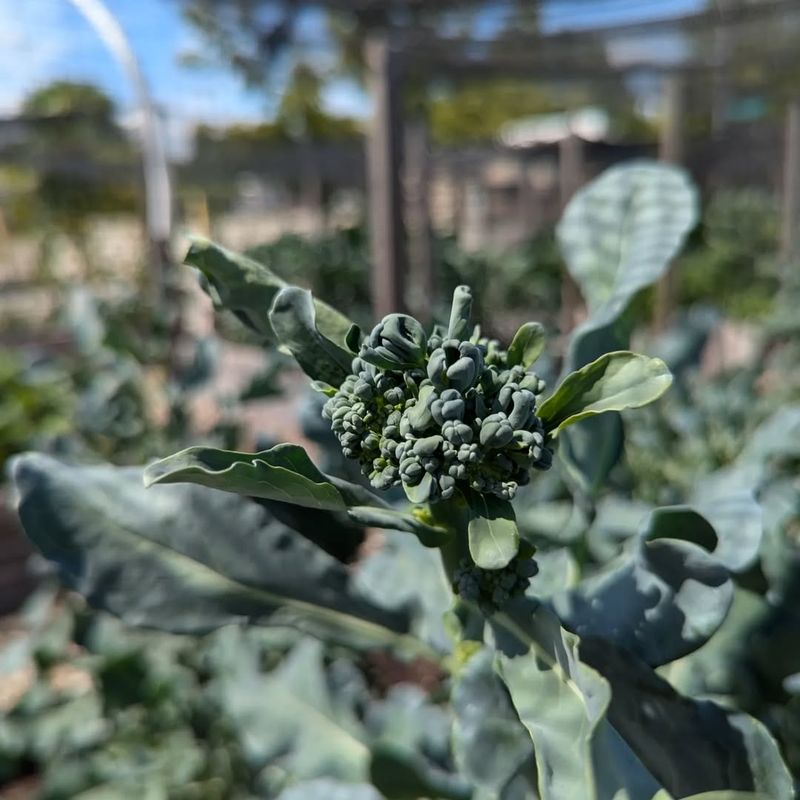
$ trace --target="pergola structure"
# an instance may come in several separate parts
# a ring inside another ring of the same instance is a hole
[[[769,0],[722,8],[721,2],[697,14],[549,35],[520,30],[482,41],[462,36],[444,37],[434,28],[417,25],[406,27],[389,23],[392,9],[411,6],[430,9],[455,4],[368,0],[332,1],[321,5],[351,10],[369,20],[365,51],[373,109],[368,146],[368,185],[372,250],[374,310],[377,317],[403,306],[405,276],[409,275],[408,248],[415,252],[413,277],[416,283],[429,288],[432,283],[418,237],[424,235],[423,212],[408,207],[401,188],[404,177],[412,188],[425,174],[424,134],[417,119],[410,128],[403,124],[401,99],[405,81],[434,75],[455,78],[505,76],[596,85],[603,81],[646,75],[661,81],[663,116],[659,153],[665,161],[681,164],[686,154],[685,101],[687,88],[697,80],[713,80],[714,127],[718,133],[723,125],[719,109],[726,101],[726,76],[738,65],[734,43],[751,36],[750,45],[757,48],[762,83],[795,74],[799,83],[786,100],[786,127],[784,161],[783,248],[786,259],[800,256],[800,5],[794,0]],[[667,59],[654,52],[613,63],[608,56],[608,43],[675,34],[695,40],[695,51]],[[560,164],[563,203],[583,181],[580,142],[569,138],[562,141]],[[762,34],[766,27],[776,25],[786,32],[783,42]],[[405,223],[414,224],[410,243]]]

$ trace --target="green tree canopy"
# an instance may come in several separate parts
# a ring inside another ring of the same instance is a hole
[[[43,116],[55,116],[71,114],[78,114],[108,123],[112,122],[114,111],[114,104],[110,97],[97,87],[87,83],[60,80],[47,84],[29,94],[23,103],[23,112],[28,115]]]
[[[562,110],[542,88],[528,82],[492,79],[465,84],[446,94],[436,96],[430,101],[429,110],[432,137],[437,141],[447,144],[458,144],[473,141],[483,141],[493,139],[499,132],[503,124],[512,119]]]

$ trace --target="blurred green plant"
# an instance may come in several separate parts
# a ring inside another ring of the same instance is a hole
[[[696,303],[713,304],[729,316],[738,319],[759,319],[771,311],[779,286],[777,255],[779,240],[779,211],[776,199],[770,194],[757,190],[729,190],[714,194],[707,207],[700,226],[693,239],[693,246],[675,263],[679,276],[679,302],[682,306]]]
[[[704,658],[729,646],[724,626],[736,626],[743,591],[780,589],[787,560],[780,523],[797,510],[797,489],[791,481],[765,482],[777,460],[794,459],[793,423],[783,415],[755,434],[752,447],[738,454],[735,474],[710,475],[677,505],[655,508],[632,496],[618,498],[605,491],[624,453],[624,426],[616,411],[654,400],[670,381],[661,361],[625,352],[630,334],[626,312],[636,294],[661,276],[695,222],[695,192],[681,170],[644,162],[611,169],[575,196],[558,228],[559,247],[588,304],[588,318],[571,335],[559,388],[542,402],[540,379],[529,370],[544,350],[543,329],[532,322],[522,326],[506,349],[469,326],[471,294],[457,288],[448,325],[429,331],[406,315],[388,315],[365,338],[348,318],[260,264],[198,239],[187,260],[203,272],[210,292],[262,337],[290,352],[328,400],[325,411],[345,456],[361,464],[373,487],[402,486],[411,506],[389,505],[362,485],[320,471],[299,446],[284,444],[254,454],[193,447],[148,466],[143,489],[140,470],[71,466],[35,453],[16,458],[13,471],[21,518],[28,534],[70,587],[129,624],[197,635],[239,624],[262,627],[265,635],[310,635],[327,643],[299,641],[277,667],[235,653],[237,672],[226,706],[259,769],[258,797],[413,798],[659,800],[690,798],[793,798],[793,781],[767,728],[742,710],[708,699],[718,668]],[[407,706],[389,695],[375,706],[336,653],[424,664],[437,678]],[[346,517],[358,525],[389,530],[384,547],[347,569],[310,532],[338,537],[335,521]],[[261,523],[265,502],[292,509],[292,530]],[[791,716],[756,705],[774,731],[791,725]],[[530,466],[544,467],[558,444],[558,466],[526,484]]]
[[[514,332],[507,327],[523,314],[535,314],[552,328],[560,301],[562,262],[553,231],[543,231],[520,245],[505,251],[466,252],[453,236],[436,236],[433,242],[433,255],[439,296],[449,297],[457,285],[467,284],[473,287],[475,315],[481,317],[488,332],[500,331],[509,336]],[[282,236],[274,242],[247,250],[246,255],[266,265],[286,281],[308,288],[317,295],[324,295],[333,306],[348,309],[349,314],[362,325],[369,320],[370,312],[368,244],[365,229],[357,227],[337,230],[319,237],[310,238],[292,234]],[[495,312],[503,310],[502,318]],[[509,311],[513,321],[509,323]]]
[[[27,133],[24,141],[7,146],[0,153],[0,170],[5,188],[2,206],[6,224],[13,233],[41,233],[39,266],[42,277],[50,277],[52,251],[57,233],[66,235],[78,251],[90,273],[98,269],[88,242],[91,220],[98,214],[132,213],[137,210],[140,191],[135,170],[135,150],[115,118],[116,110],[112,99],[100,89],[90,84],[70,81],[55,81],[31,92],[23,101],[22,114]],[[9,172],[15,179],[7,182]]]
[[[68,378],[62,373],[23,355],[0,349],[0,465],[4,464],[10,456],[35,446],[40,446],[50,437],[67,433],[71,426],[70,418],[74,408]]]

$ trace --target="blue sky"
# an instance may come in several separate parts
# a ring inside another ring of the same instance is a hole
[[[256,121],[268,115],[279,97],[282,81],[277,73],[271,91],[248,91],[236,74],[223,68],[193,69],[180,65],[178,54],[200,50],[201,42],[193,28],[181,18],[178,0],[105,0],[125,30],[141,62],[156,99],[168,112],[176,139],[198,121],[219,125],[237,121]],[[116,99],[124,113],[133,97],[120,71],[83,18],[67,0],[0,0],[0,116],[14,112],[27,92],[54,79],[86,80],[101,86]],[[590,26],[695,11],[704,0],[552,0],[544,6],[543,24],[549,30]],[[340,114],[364,114],[368,104],[355,86],[339,80],[330,86],[325,97],[327,108]],[[319,16],[309,15],[303,26],[312,37],[321,38],[324,28]],[[497,20],[489,13],[475,25],[481,34],[489,35]]]

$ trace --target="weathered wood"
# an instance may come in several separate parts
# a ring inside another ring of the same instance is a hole
[[[782,233],[781,240],[783,257],[788,262],[798,259],[800,255],[800,98],[793,98],[787,105],[786,114],[783,179]]]
[[[559,141],[559,192],[561,211],[565,209],[570,199],[586,180],[584,142],[576,136],[572,135]],[[562,335],[567,335],[578,323],[582,311],[583,303],[579,288],[569,272],[565,269],[562,274],[560,319],[559,324]]]
[[[370,230],[372,303],[375,318],[379,319],[389,313],[402,310],[404,306],[404,281],[406,273],[406,247],[403,219],[401,176],[402,172],[402,128],[400,110],[400,78],[397,54],[393,49],[391,31],[375,31],[368,36],[365,43],[365,58],[368,69],[368,82],[373,109],[367,144],[367,196]]]
[[[432,247],[429,199],[430,177],[430,145],[427,121],[424,116],[419,115],[407,122],[405,140],[405,177],[406,223],[408,238],[409,272],[409,284],[407,292],[410,310],[424,324],[431,323],[436,297],[436,286]]]
[[[659,159],[670,164],[679,165],[684,162],[686,151],[685,119],[686,111],[686,77],[683,73],[675,72],[665,78],[663,88],[663,113],[661,133],[659,144]],[[654,327],[657,332],[665,330],[673,313],[677,294],[677,276],[670,266],[656,286],[654,317]]]
[[[685,142],[686,78],[681,72],[674,72],[666,77],[663,84],[663,113],[661,133],[659,145],[659,156],[661,160],[671,164],[682,164],[685,159],[686,140]]]

